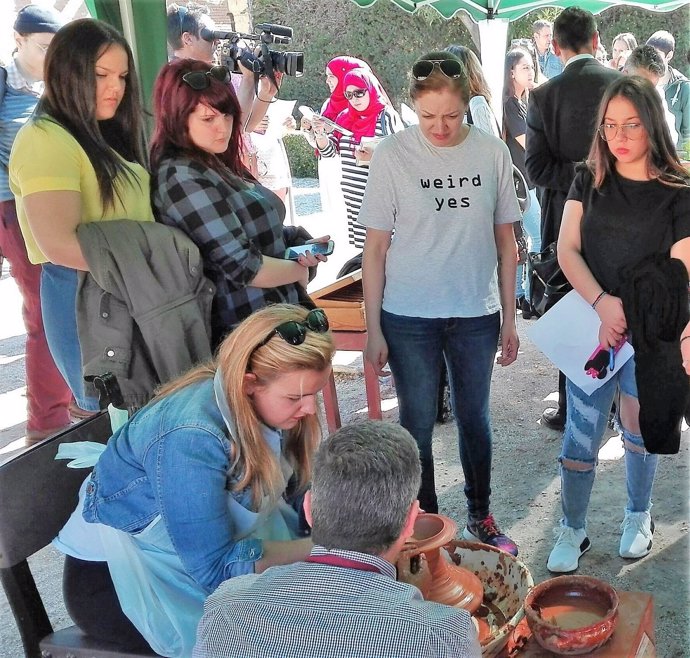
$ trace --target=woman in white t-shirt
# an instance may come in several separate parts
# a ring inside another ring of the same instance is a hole
[[[512,224],[520,218],[508,149],[499,139],[463,122],[469,98],[467,71],[458,58],[447,52],[432,52],[413,65],[410,95],[420,123],[385,139],[374,152],[359,222],[367,228],[363,259],[363,281],[368,337],[366,357],[381,376],[388,361],[395,380],[401,423],[418,442],[422,466],[421,507],[430,513],[438,510],[434,479],[432,440],[439,378],[443,361],[447,363],[469,510],[465,536],[517,554],[517,545],[499,529],[489,509],[491,465],[491,428],[489,405],[491,376],[500,332],[502,351],[496,362],[506,367],[516,359],[519,345],[515,321],[516,246]]]

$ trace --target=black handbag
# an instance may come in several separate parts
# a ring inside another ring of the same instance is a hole
[[[530,254],[530,301],[535,312],[539,317],[545,313],[572,289],[561,269],[557,257],[557,243],[553,242],[540,252]]]

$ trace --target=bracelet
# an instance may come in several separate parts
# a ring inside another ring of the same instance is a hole
[[[606,291],[602,291],[596,298],[591,305],[592,309],[596,309],[597,304],[599,303],[602,298],[608,294]]]
[[[687,339],[690,339],[690,335],[686,335],[682,337],[681,336],[679,343],[680,344],[682,344],[683,341]]]
[[[262,99],[257,93],[257,100],[269,104],[273,103],[277,100],[275,98],[267,100],[266,99]]]

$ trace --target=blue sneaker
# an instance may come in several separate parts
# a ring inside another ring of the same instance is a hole
[[[482,543],[490,545],[513,555],[518,556],[518,547],[508,536],[501,532],[492,514],[490,514],[483,519],[469,521],[463,532],[463,538],[470,541],[477,540]]]

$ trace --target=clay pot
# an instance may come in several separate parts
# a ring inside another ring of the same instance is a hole
[[[475,574],[446,560],[439,551],[455,537],[458,527],[450,518],[435,514],[420,514],[415,523],[413,536],[406,544],[405,549],[412,555],[424,552],[433,579],[424,599],[467,609],[472,615],[482,603],[484,593],[482,583]]]
[[[592,652],[602,646],[611,637],[617,621],[619,600],[616,591],[608,584],[592,577],[575,575],[558,577],[540,583],[527,594],[524,605],[528,624],[536,641],[544,648],[559,655],[579,655]]]

